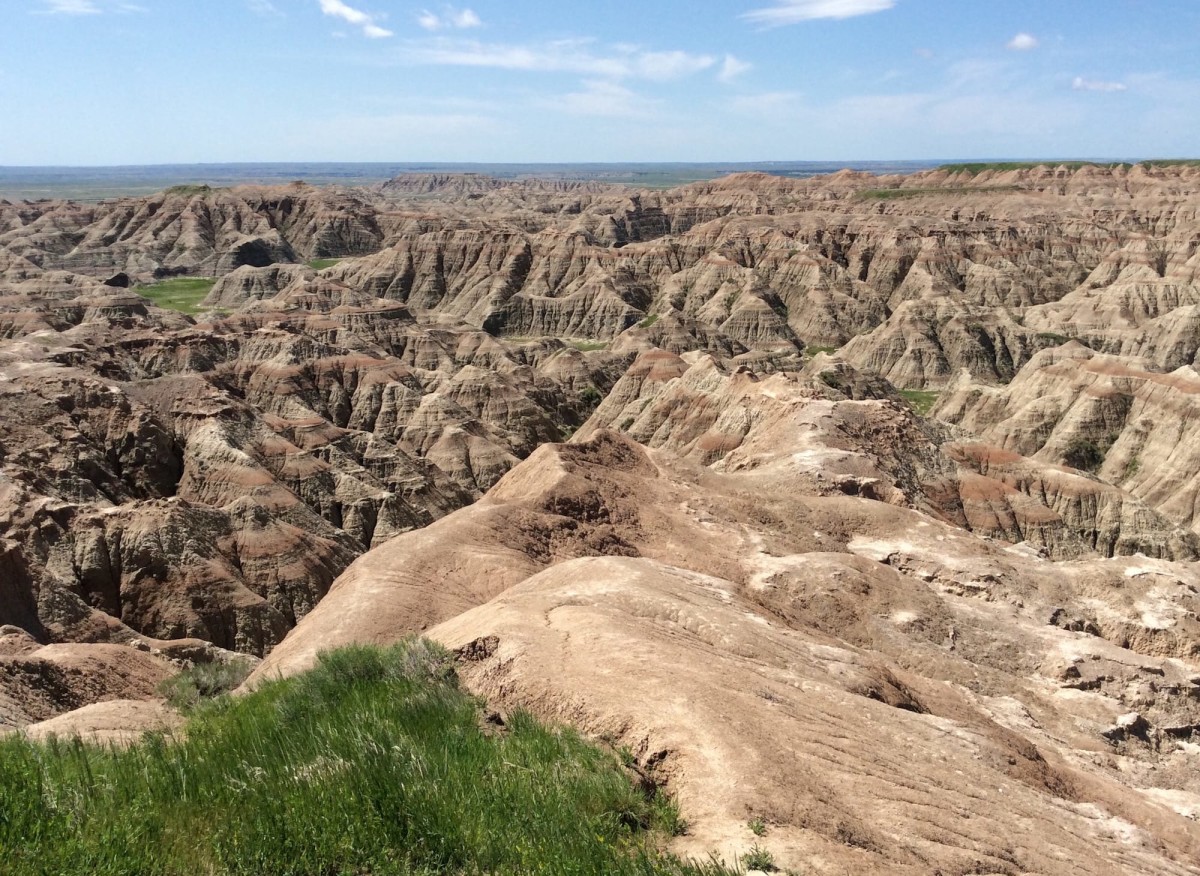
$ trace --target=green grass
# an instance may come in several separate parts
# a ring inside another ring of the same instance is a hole
[[[592,351],[603,350],[607,348],[609,342],[600,341],[578,340],[566,340],[565,342],[579,351],[588,352]]]
[[[967,194],[989,194],[1013,192],[1020,190],[1018,186],[980,186],[972,187],[957,186],[953,187],[866,189],[858,191],[855,197],[865,200],[894,200],[930,196],[958,195]]]
[[[215,278],[182,277],[162,281],[149,285],[135,287],[134,292],[150,300],[160,307],[175,310],[192,316],[200,311],[200,303],[208,294],[216,282]]]
[[[319,271],[337,264],[343,259],[339,258],[315,258],[307,262],[307,266],[315,270]]]
[[[1055,168],[1062,166],[1072,170],[1076,170],[1085,167],[1128,167],[1133,166],[1126,162],[1096,162],[1080,160],[1059,161],[1055,160],[1038,161],[969,162],[939,165],[938,170],[953,172],[965,172],[974,175],[987,171],[1005,171],[1031,169],[1044,166]]]
[[[614,754],[588,744],[571,731],[545,728],[525,713],[514,713],[503,730],[483,722],[480,702],[459,689],[449,654],[424,640],[410,640],[388,649],[356,647],[323,654],[309,674],[268,683],[248,697],[222,697],[196,708],[179,738],[148,737],[126,750],[100,748],[74,741],[37,744],[14,735],[0,738],[0,869],[8,876],[243,874],[247,876],[387,876],[391,874],[617,874],[726,874],[720,865],[684,863],[656,850],[666,833],[679,829],[680,817],[669,801],[636,788]]]
[[[209,194],[214,191],[213,187],[206,184],[182,184],[169,187],[164,190],[164,194],[175,195],[185,195],[189,196]]]
[[[1043,166],[1055,168],[1062,166],[1072,170],[1076,170],[1086,167],[1112,168],[1117,167],[1131,168],[1135,165],[1130,162],[1098,162],[1082,160],[1045,160],[1041,161],[968,162],[939,165],[938,170],[953,172],[965,172],[974,175],[987,171],[1005,171],[1029,169]],[[1154,159],[1137,162],[1145,166],[1159,167],[1182,166],[1200,166],[1200,159],[1184,159]]]
[[[656,314],[651,314],[646,317],[638,324],[640,328],[648,328],[653,326],[659,319],[661,315],[654,313]]]
[[[910,405],[916,412],[922,416],[926,416],[935,404],[940,394],[938,391],[913,390],[900,390],[900,394],[908,401]]]
[[[237,661],[196,664],[159,684],[159,692],[175,709],[186,712],[194,708],[204,701],[232,691],[244,681],[253,666],[247,661]]]
[[[1158,167],[1187,166],[1192,167],[1200,166],[1200,159],[1189,158],[1191,159],[1179,158],[1181,159],[1157,159],[1147,160],[1139,163],[1147,166]]]
[[[822,353],[827,354],[832,354],[841,348],[835,346],[805,345],[803,353],[807,356],[812,357]]]
[[[740,863],[746,870],[758,870],[764,872],[773,872],[777,870],[772,853],[756,844],[746,853],[741,858]]]

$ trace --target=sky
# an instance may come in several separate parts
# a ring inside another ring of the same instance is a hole
[[[586,2],[377,0],[0,0],[0,165],[105,165],[281,161],[490,162],[748,161],[1191,157],[1200,155],[1200,0],[590,0]]]

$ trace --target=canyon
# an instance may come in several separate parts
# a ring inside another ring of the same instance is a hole
[[[638,769],[673,795],[690,826],[673,850],[730,860],[761,841],[781,865],[816,873],[1196,873],[1200,852],[1200,460],[1189,431],[1200,411],[1200,168],[1183,164],[945,168],[885,177],[850,170],[803,180],[748,173],[661,190],[565,180],[502,180],[468,174],[408,174],[377,186],[177,187],[152,196],[98,202],[0,201],[0,731],[122,739],[179,724],[160,687],[187,666],[237,663],[253,669],[246,686],[308,669],[322,649],[425,635],[456,651],[462,682],[503,716],[523,709],[631,753]],[[155,284],[206,277],[203,296],[182,310],[156,304]]]

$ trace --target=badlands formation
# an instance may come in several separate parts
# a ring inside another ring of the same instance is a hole
[[[759,844],[782,866],[806,873],[1200,874],[1200,451],[1192,437],[1200,408],[1200,169],[1085,166],[881,177],[849,172],[799,181],[749,173],[664,191],[447,175],[404,176],[373,189],[189,188],[100,204],[0,203],[0,728],[116,740],[179,721],[156,691],[185,665],[242,660],[258,665],[247,684],[305,669],[324,648],[424,634],[457,651],[461,678],[498,716],[520,707],[632,752],[641,770],[674,795],[689,826],[675,850],[730,860]],[[173,275],[217,278],[195,318],[155,306],[137,287]]]

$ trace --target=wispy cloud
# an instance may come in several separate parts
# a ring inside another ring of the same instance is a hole
[[[749,95],[741,95],[732,99],[727,106],[734,112],[768,118],[778,119],[784,114],[793,112],[801,106],[801,96],[798,92],[786,91],[775,91]]]
[[[325,15],[342,19],[352,25],[360,27],[364,36],[371,38],[383,38],[393,36],[392,32],[377,24],[374,16],[348,5],[340,0],[319,0],[320,9]]]
[[[753,68],[751,63],[743,61],[730,54],[726,54],[721,66],[720,70],[717,75],[718,80],[722,82],[729,82]]]
[[[573,115],[636,118],[647,118],[661,105],[657,101],[647,98],[620,84],[601,80],[584,81],[584,90],[569,93],[556,98],[553,102],[547,103],[547,107],[563,110]]]
[[[87,15],[98,14],[102,11],[93,0],[42,0],[45,9],[41,10],[44,14],[67,15]]]
[[[885,11],[894,7],[897,0],[776,0],[775,5],[749,11],[741,16],[745,20],[768,27],[783,26],[818,19],[843,19]]]
[[[272,0],[247,0],[247,5],[250,10],[256,14],[266,17],[281,17],[285,14],[273,4]]]
[[[1034,36],[1026,32],[1019,32],[1005,45],[1009,50],[1018,51],[1028,51],[1039,47],[1039,40]]]
[[[445,7],[442,13],[438,14],[427,10],[422,10],[417,17],[417,22],[422,28],[432,31],[448,29],[465,29],[483,26],[483,22],[473,10],[466,8],[459,10],[452,7]]]
[[[112,0],[41,0],[43,8],[35,10],[35,14],[74,16],[87,16],[108,13],[124,14],[143,13],[148,11],[146,7],[131,2],[112,2]]]
[[[716,63],[716,59],[708,55],[696,55],[678,50],[659,52],[633,52],[630,57],[631,76],[663,81],[681,78],[710,68]]]
[[[677,79],[711,68],[717,64],[716,58],[709,55],[697,55],[682,51],[646,51],[630,46],[615,47],[601,53],[590,40],[563,40],[531,45],[491,44],[470,40],[453,40],[441,38],[432,42],[412,42],[404,57],[411,62],[422,64],[490,68],[536,72],[557,72],[574,73],[594,78],[615,79],[638,78],[662,81]]]
[[[1109,81],[1090,80],[1080,76],[1076,76],[1073,80],[1072,85],[1073,89],[1079,91],[1102,92],[1119,92],[1127,90],[1127,86],[1121,82]]]

